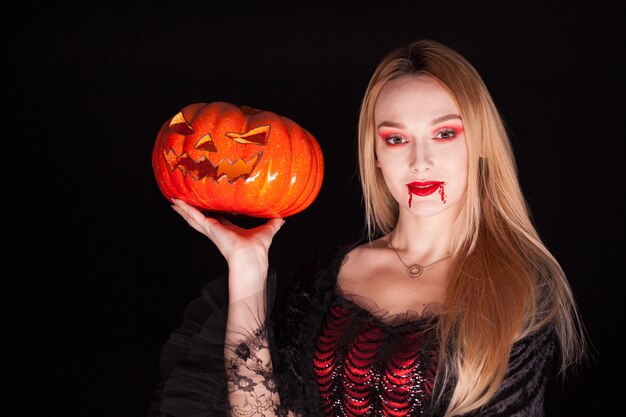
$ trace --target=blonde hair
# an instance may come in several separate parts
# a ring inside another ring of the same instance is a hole
[[[569,284],[561,267],[541,240],[532,222],[517,176],[517,170],[510,141],[502,119],[481,77],[472,65],[457,52],[436,41],[421,40],[392,51],[379,64],[370,80],[361,106],[358,136],[358,155],[368,238],[391,232],[398,221],[399,207],[386,186],[380,170],[376,168],[374,110],[378,95],[388,81],[404,76],[426,75],[435,79],[449,92],[461,114],[467,141],[469,163],[467,191],[463,208],[456,223],[453,250],[456,260],[448,287],[444,311],[440,314],[436,329],[441,342],[438,381],[440,388],[454,382],[446,417],[455,416],[476,410],[487,403],[503,381],[513,343],[543,326],[552,325],[559,340],[561,351],[561,372],[584,355],[583,328]]]

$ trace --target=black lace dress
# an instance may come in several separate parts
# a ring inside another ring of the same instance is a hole
[[[359,300],[338,290],[336,279],[344,256],[359,243],[334,248],[319,253],[300,271],[283,303],[274,307],[275,274],[272,270],[268,278],[267,307],[272,317],[248,335],[246,342],[232,347],[238,360],[224,365],[224,340],[228,300],[226,277],[219,277],[203,287],[201,296],[189,304],[185,311],[182,325],[172,333],[161,352],[161,374],[148,417],[253,416],[289,415],[308,416],[441,416],[446,404],[432,401],[434,391],[440,389],[447,393],[446,387],[436,387],[437,345],[434,329],[437,314],[390,318],[383,312],[365,308]],[[552,374],[556,347],[554,335],[549,327],[519,341],[514,345],[505,381],[489,403],[473,416],[526,417],[543,416],[543,401],[546,382]],[[239,390],[245,400],[236,410],[228,405],[228,384],[231,389]],[[272,371],[256,356],[261,349],[270,350],[273,366]],[[280,396],[280,405],[276,405],[266,394],[277,392]]]

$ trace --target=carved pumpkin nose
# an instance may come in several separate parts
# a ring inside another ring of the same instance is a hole
[[[205,134],[200,140],[195,147],[197,149],[209,152],[217,152],[217,149],[214,142],[211,137],[210,134]]]

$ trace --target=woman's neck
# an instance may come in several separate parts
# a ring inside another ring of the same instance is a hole
[[[394,229],[388,236],[392,241],[393,247],[400,252],[407,254],[416,259],[424,259],[439,258],[449,254],[451,250],[454,225],[454,221],[446,216],[417,217],[409,213],[400,213],[399,219]]]

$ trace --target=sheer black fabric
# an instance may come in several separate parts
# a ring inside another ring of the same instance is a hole
[[[236,364],[230,365],[224,363],[224,343],[225,325],[228,308],[227,277],[219,277],[203,287],[200,297],[188,304],[182,325],[173,332],[163,347],[161,359],[161,376],[147,417],[198,417],[202,416],[259,415],[335,416],[344,415],[341,408],[325,408],[323,395],[316,379],[314,360],[317,339],[320,335],[327,316],[335,305],[353,309],[355,321],[380,323],[385,312],[374,312],[361,308],[349,295],[340,293],[337,288],[337,276],[346,253],[362,241],[353,244],[335,247],[319,252],[302,268],[294,279],[286,297],[273,309],[276,275],[271,271],[268,278],[267,308],[271,313],[270,319],[260,324],[248,342],[232,347],[238,354]],[[490,402],[479,412],[471,416],[500,417],[542,417],[545,385],[552,370],[556,342],[551,328],[545,328],[514,344],[508,373],[503,384]],[[445,402],[437,405],[431,402],[430,393],[420,400],[421,409],[413,408],[404,415],[417,416],[441,416],[446,406]],[[417,332],[429,332],[430,317],[419,317],[389,326],[386,329],[405,329],[407,325]],[[246,407],[233,412],[228,403],[228,381],[231,389],[240,389],[246,396]],[[269,375],[255,358],[257,349],[270,348],[274,371]],[[431,330],[427,344],[429,354],[421,359],[421,370],[429,369],[436,359],[432,354],[434,331]],[[266,401],[267,396],[255,394],[255,386],[270,392],[279,391],[281,405]],[[243,377],[237,370],[238,365],[255,371],[256,378]],[[370,408],[366,416],[385,415],[380,408]],[[435,390],[449,391],[449,387],[434,387]],[[341,343],[350,344],[349,337]],[[353,330],[347,330],[348,337]]]

